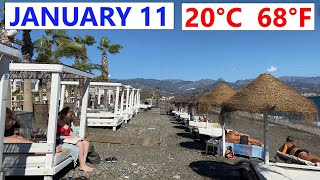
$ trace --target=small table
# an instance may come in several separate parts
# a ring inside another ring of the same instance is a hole
[[[213,152],[216,147],[217,149],[217,154],[220,154],[220,150],[217,142],[212,138],[206,141],[206,151],[205,155],[208,155],[209,147],[212,147],[213,148]]]

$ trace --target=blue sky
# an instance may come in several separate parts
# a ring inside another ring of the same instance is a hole
[[[125,47],[120,54],[113,55],[109,55],[109,65],[111,77],[121,79],[136,78],[172,79],[197,80],[206,78],[215,79],[222,78],[228,81],[235,81],[241,79],[254,78],[260,74],[265,72],[272,66],[276,67],[276,71],[271,73],[277,77],[286,75],[295,76],[320,76],[320,60],[319,56],[320,48],[319,15],[320,3],[315,0],[304,1],[288,0],[277,1],[267,0],[249,0],[245,1],[239,0],[210,1],[204,0],[194,1],[185,0],[183,1],[175,1],[175,30],[68,30],[68,34],[72,36],[90,34],[95,36],[98,42],[102,36],[108,36],[112,42],[121,44]],[[316,2],[316,31],[181,31],[181,3],[183,2]],[[100,63],[101,59],[101,54],[96,45],[88,48],[88,52],[90,60],[95,63]],[[43,34],[43,30],[33,30],[31,39],[35,40]],[[72,60],[66,60],[65,63],[72,63]],[[12,2],[16,2],[19,0],[8,0]],[[134,0],[126,0],[126,2],[133,1]]]

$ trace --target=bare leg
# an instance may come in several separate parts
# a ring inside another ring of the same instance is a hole
[[[79,158],[80,170],[84,171],[85,172],[90,172],[93,170],[85,164],[84,153],[84,146],[82,142],[80,140],[77,144],[77,146],[79,149]]]
[[[11,137],[4,137],[4,143],[33,143],[33,142],[23,138]]]
[[[82,141],[82,142],[84,146],[84,159],[86,163],[86,161],[89,149],[89,142],[85,140]]]
[[[299,158],[309,161],[312,161],[310,162],[315,163],[320,162],[320,158],[316,156],[309,154],[306,153],[306,152],[302,152],[299,154]]]
[[[262,146],[264,145],[258,140],[253,138],[249,138],[249,144],[253,145]]]

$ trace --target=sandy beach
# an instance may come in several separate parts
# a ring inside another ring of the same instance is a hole
[[[239,161],[244,159],[236,156],[236,160],[230,160],[218,158],[210,154],[207,156],[204,155],[205,149],[205,145],[199,141],[194,139],[194,136],[189,133],[185,125],[176,122],[172,116],[163,115],[159,116],[159,109],[153,109],[146,112],[141,112],[133,119],[128,123],[123,125],[115,132],[107,128],[88,128],[88,137],[92,139],[92,134],[96,138],[100,136],[119,138],[125,144],[116,144],[92,142],[96,150],[100,155],[102,159],[107,157],[114,156],[118,158],[117,163],[106,163],[102,161],[97,165],[92,165],[95,169],[94,173],[86,174],[77,169],[71,169],[68,173],[58,175],[65,179],[69,178],[106,179],[190,179],[241,179],[246,175],[250,174],[247,167],[234,165]],[[274,160],[275,150],[279,148],[284,141],[287,135],[293,135],[301,145],[315,154],[320,155],[318,150],[320,146],[317,142],[318,136],[310,133],[305,132],[279,125],[270,124],[270,136],[271,160]],[[241,132],[250,134],[253,137],[263,140],[262,122],[245,119],[234,121],[227,127]],[[134,142],[136,139],[145,140],[140,142]],[[130,138],[131,142],[125,141],[126,138]],[[156,142],[160,139],[160,144]]]

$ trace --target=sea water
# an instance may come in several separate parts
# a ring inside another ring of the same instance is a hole
[[[320,96],[314,96],[310,97],[307,97],[310,99],[315,103],[318,109],[318,116],[320,119]],[[320,126],[320,122],[318,119],[317,126]]]

